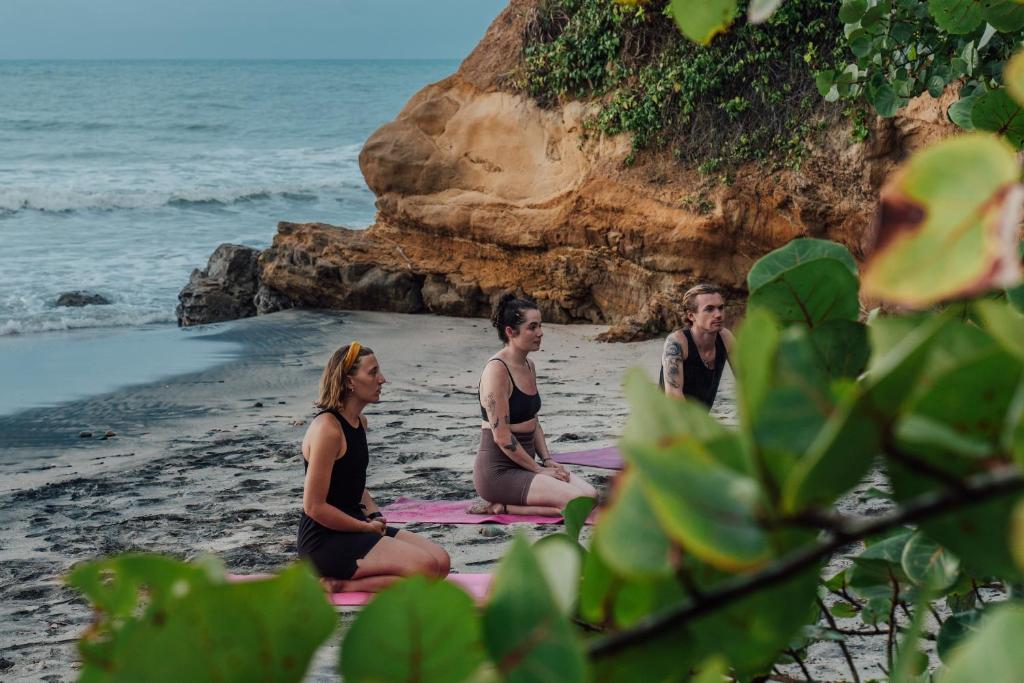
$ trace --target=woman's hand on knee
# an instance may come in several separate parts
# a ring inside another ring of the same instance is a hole
[[[569,482],[569,475],[566,470],[556,467],[542,467],[539,473],[556,479],[565,482]]]

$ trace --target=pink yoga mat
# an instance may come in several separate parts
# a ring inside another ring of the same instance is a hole
[[[488,595],[492,578],[492,575],[484,573],[450,574],[446,580],[462,588],[479,604],[484,602]],[[373,599],[376,593],[353,591],[355,592],[343,592],[330,594],[329,599],[334,606],[363,606]],[[229,575],[229,580],[233,582],[243,582],[270,578],[270,575]]]
[[[486,523],[509,524],[515,523],[556,524],[562,522],[562,517],[505,514],[491,515],[471,514],[465,511],[477,501],[473,500],[451,501],[430,501],[401,497],[392,504],[381,509],[389,523],[425,522],[451,524],[475,524]],[[587,523],[592,523],[592,514]]]
[[[587,450],[553,454],[554,459],[560,463],[603,468],[617,470],[623,469],[623,457],[616,446],[607,447]]]

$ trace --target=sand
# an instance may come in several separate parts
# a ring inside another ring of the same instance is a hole
[[[299,444],[310,416],[322,365],[331,351],[354,338],[375,349],[388,380],[380,403],[367,408],[371,461],[368,486],[382,505],[402,496],[437,499],[474,498],[471,470],[479,436],[476,384],[482,364],[500,345],[492,328],[484,320],[360,312],[338,313],[289,311],[212,327],[202,337],[244,350],[237,358],[214,368],[124,388],[52,408],[28,410],[0,418],[0,634],[0,679],[61,681],[77,677],[76,641],[92,617],[85,601],[62,585],[61,577],[78,561],[128,551],[156,551],[186,558],[213,552],[235,573],[269,572],[293,560],[303,478]],[[593,340],[603,327],[546,325],[542,350],[534,355],[543,399],[542,422],[553,452],[613,444],[629,413],[619,385],[623,371],[637,365],[655,377],[662,341],[606,345]],[[451,552],[454,571],[488,571],[503,554],[514,530],[510,527],[415,524],[406,526],[435,540]],[[847,669],[834,643],[812,645],[808,663],[817,680],[848,679]],[[850,646],[865,678],[877,675],[885,639],[851,639]],[[341,628],[317,655],[308,680],[334,681]],[[735,382],[727,368],[713,414],[725,423],[736,423]],[[872,514],[884,510],[887,502],[855,493],[842,501],[841,511]],[[613,472],[589,468],[571,468],[599,488],[606,488]],[[551,532],[550,527],[515,525],[535,538]],[[859,493],[881,482],[877,473],[858,488]],[[350,610],[340,613],[343,628],[354,616]],[[847,561],[838,557],[827,571],[835,571]],[[789,665],[783,671],[799,678],[799,670]],[[843,620],[842,627],[857,628],[856,620]]]
[[[240,358],[209,370],[122,389],[54,408],[29,410],[0,420],[0,602],[0,679],[67,680],[76,676],[75,641],[91,618],[86,603],[61,584],[61,576],[78,561],[126,551],[157,551],[187,558],[208,552],[218,555],[233,573],[269,572],[293,560],[303,478],[299,447],[324,361],[336,347],[354,338],[375,349],[388,380],[380,403],[367,408],[371,462],[368,485],[380,504],[402,496],[441,499],[473,498],[471,469],[480,433],[476,387],[482,364],[501,344],[485,320],[358,312],[342,314],[289,311],[221,326],[220,337],[245,349]],[[542,421],[553,451],[611,444],[622,429],[628,410],[621,394],[622,370],[637,364],[654,376],[662,343],[602,344],[593,340],[603,327],[546,325],[543,349],[534,355],[543,399]],[[511,541],[511,527],[408,525],[448,548],[456,571],[488,571]],[[336,680],[337,635],[318,655],[310,680]],[[602,488],[612,472],[588,468],[572,469]],[[525,526],[532,536],[544,535],[544,527]]]

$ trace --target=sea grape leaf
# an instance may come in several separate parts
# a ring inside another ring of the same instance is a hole
[[[686,596],[677,578],[673,576],[633,580],[627,580],[619,586],[612,607],[612,615],[617,626],[625,628],[633,625],[643,618],[664,610],[669,606],[680,603]]]
[[[952,104],[947,110],[947,116],[952,122],[965,131],[973,131],[975,128],[972,117],[972,112],[973,106],[982,93],[977,93],[960,99]]]
[[[706,444],[719,463],[739,473],[750,474],[754,472],[743,444],[737,434],[710,416],[704,406],[694,401],[682,401],[668,397],[647,379],[643,371],[636,368],[627,371],[624,380],[624,390],[631,408],[630,415],[623,433],[623,441],[631,441],[643,444],[670,444],[677,438],[684,437]]]
[[[733,353],[730,357],[730,364],[734,364],[734,369],[737,380],[737,391],[740,414],[744,424],[748,426],[755,423],[759,412],[768,393],[773,372],[774,360],[779,341],[780,334],[776,320],[769,312],[758,308],[749,308],[743,322],[738,331]]]
[[[859,313],[857,267],[847,249],[841,245],[823,240],[799,238],[761,258],[748,273],[749,306],[766,308],[783,324],[798,323],[811,327],[831,319],[856,319]]]
[[[579,614],[585,620],[593,624],[604,624],[610,617],[608,610],[610,602],[608,597],[623,581],[615,576],[611,569],[603,560],[600,553],[594,547],[584,556],[579,593]]]
[[[915,585],[926,588],[935,593],[941,593],[954,585],[958,579],[960,563],[958,559],[944,548],[933,542],[920,532],[916,532],[907,542],[904,547],[901,559],[901,565],[904,572]]]
[[[753,24],[757,24],[765,22],[771,17],[781,4],[782,0],[751,0],[748,10],[748,21]]]
[[[937,654],[943,663],[949,664],[956,647],[962,643],[969,637],[979,632],[985,613],[981,610],[973,609],[953,614],[944,621],[938,633],[936,645]]]
[[[582,562],[582,548],[564,534],[553,534],[539,540],[533,547],[535,556],[552,591],[556,604],[564,614],[568,616],[577,602]]]
[[[977,132],[950,138],[914,154],[889,180],[883,189],[875,226],[875,245],[862,274],[863,294],[918,309],[946,300],[974,295],[991,288],[1012,285],[1020,279],[1020,264],[1016,250],[1024,189],[1017,181],[1019,169],[1012,147],[997,137]]]
[[[878,115],[884,118],[891,118],[899,109],[901,105],[898,93],[890,83],[885,83],[880,86],[870,91],[870,99]]]
[[[1005,88],[1001,88],[981,94],[973,105],[971,111],[971,117],[974,129],[990,131],[1003,136],[1019,150],[1024,140],[1024,109],[1010,97]],[[1024,6],[1020,9],[1024,13]]]
[[[737,12],[737,0],[670,0],[672,15],[677,25],[684,35],[693,41],[705,45],[709,44],[714,36],[722,32],[730,26]]]
[[[1012,555],[1018,566],[1024,569],[1024,500],[1013,508],[1010,524],[1010,550]]]
[[[517,535],[497,569],[489,602],[484,610],[482,619],[484,642],[488,654],[505,680],[511,683],[525,683],[538,680],[552,680],[583,683],[586,679],[586,663],[572,627],[567,618],[561,613],[532,548],[523,536]]]
[[[980,300],[973,304],[974,311],[986,331],[1008,351],[1024,361],[1024,315],[1008,305],[992,300]]]
[[[753,291],[769,283],[793,268],[807,262],[822,259],[829,259],[839,261],[856,277],[858,266],[846,246],[831,241],[811,238],[797,238],[760,258],[749,271],[747,278],[749,292]]]
[[[912,414],[899,419],[893,431],[896,443],[901,449],[914,453],[921,452],[947,456],[963,456],[980,460],[991,456],[994,452],[993,444],[986,440],[973,435],[966,435],[961,433],[948,423],[920,415]]]
[[[959,35],[970,33],[981,24],[983,17],[983,3],[979,0],[928,0],[928,6],[929,12],[941,28],[950,34]]]
[[[709,564],[728,571],[737,571],[762,565],[771,555],[766,534],[757,523],[757,512],[763,503],[757,482],[720,464],[705,444],[684,436],[665,446],[623,442],[624,453],[637,474],[644,491],[664,531],[686,550]]]
[[[844,396],[807,450],[807,454],[794,465],[784,485],[783,505],[786,510],[795,512],[812,503],[830,503],[838,496],[856,485],[868,470],[876,454],[880,451],[884,426],[878,422],[878,415],[894,415],[907,399],[930,354],[934,342],[947,323],[947,319],[938,316],[918,321],[884,319],[876,321],[870,330],[873,339],[879,338],[867,375],[862,384]],[[899,331],[899,341],[895,340],[893,331]]]
[[[569,536],[573,541],[578,541],[580,533],[586,522],[586,520],[596,504],[596,500],[584,496],[573,499],[568,503],[563,511],[565,534]]]
[[[97,620],[78,644],[83,663],[81,677],[88,681],[202,681],[249,680],[300,681],[314,652],[336,627],[336,617],[316,577],[304,563],[292,565],[270,579],[228,583],[222,571],[155,555],[131,554],[82,564],[69,574],[67,582],[88,597],[97,609]]]
[[[832,378],[846,377],[855,378],[865,369],[870,355],[867,326],[854,320],[837,319],[827,321],[813,328],[810,333],[810,338],[825,376]]]
[[[1024,380],[1023,378],[1008,408],[1001,437],[1001,444],[1004,451],[1010,454],[1019,467],[1024,468]]]
[[[819,359],[810,341],[808,331],[799,325],[783,330],[774,358],[769,361],[772,372],[768,392],[752,429],[753,436],[774,486],[787,479],[795,463],[802,458],[819,434],[834,409],[834,404],[829,388],[828,379],[820,369]]]
[[[858,22],[867,10],[868,6],[866,0],[845,0],[840,7],[839,14],[839,18],[843,23],[850,24]]]
[[[669,559],[670,541],[660,527],[634,473],[628,469],[619,478],[616,484],[612,504],[604,510],[595,529],[593,548],[601,554],[606,564],[621,576],[637,578],[669,575],[673,571]]]
[[[941,683],[976,683],[980,681],[1009,681],[1018,680],[1024,668],[1024,648],[1019,647],[1020,634],[1024,632],[1024,608],[1017,604],[1010,604],[992,609],[978,630],[952,651],[947,669]]]
[[[729,669],[728,662],[720,656],[713,655],[703,662],[702,662],[697,671],[691,680],[691,683],[720,683],[725,679]]]
[[[473,600],[466,592],[453,584],[442,581],[431,581],[424,577],[411,577],[395,584],[380,593],[360,613],[344,637],[339,668],[345,681],[356,683],[403,683],[407,681],[420,681],[424,683],[459,683],[477,669],[484,659],[479,620]]]
[[[1003,80],[1009,94],[1018,104],[1024,104],[1024,51],[1018,51],[1007,63],[1005,67]]]
[[[1014,0],[984,0],[983,16],[985,21],[995,29],[1001,32],[1014,32],[1024,28],[1024,8]]]

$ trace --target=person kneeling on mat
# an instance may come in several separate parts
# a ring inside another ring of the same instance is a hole
[[[596,498],[597,493],[591,485],[551,458],[538,416],[541,404],[534,365],[527,358],[528,354],[539,349],[543,335],[540,312],[534,303],[507,293],[499,299],[492,316],[492,322],[505,346],[485,364],[480,384],[481,422],[481,444],[474,463],[474,486],[485,502],[472,508],[470,512],[489,514],[558,515],[568,502],[577,497]]]
[[[302,452],[306,473],[297,545],[300,556],[311,560],[328,591],[379,591],[402,577],[419,574],[444,578],[450,570],[450,557],[444,549],[427,539],[407,531],[389,527],[365,486],[368,458],[364,407],[379,402],[382,386],[386,381],[372,350],[353,342],[333,352],[322,374],[317,405],[320,411],[311,422],[302,443]]]

